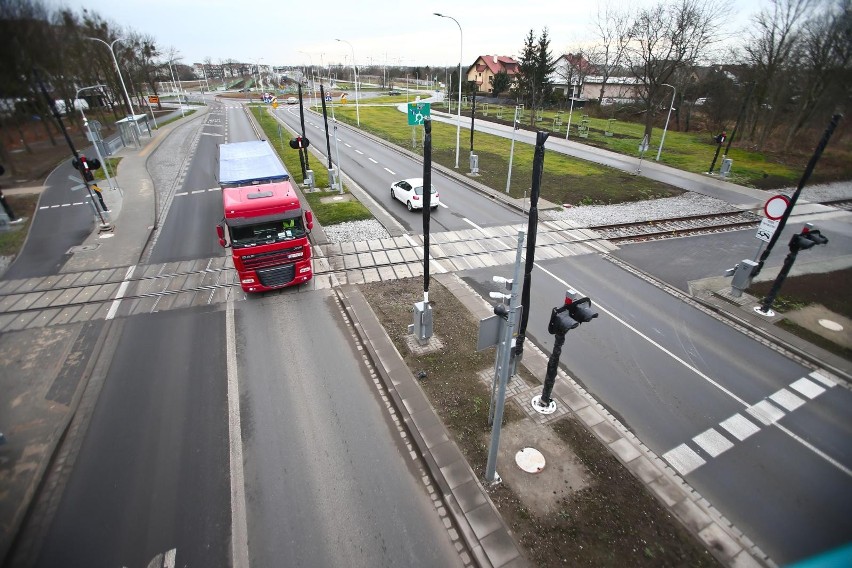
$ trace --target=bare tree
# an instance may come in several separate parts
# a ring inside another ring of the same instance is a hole
[[[757,142],[759,147],[763,147],[775,127],[781,104],[784,98],[789,95],[785,73],[799,38],[801,26],[814,4],[813,0],[771,0],[771,6],[761,11],[754,19],[748,39],[744,46],[747,64],[753,68],[755,86],[754,107],[748,136],[753,140],[758,133],[758,126],[762,122]]]
[[[715,41],[724,11],[721,4],[715,0],[679,0],[675,3],[661,3],[638,12],[631,28],[631,40],[624,53],[633,73],[641,86],[639,93],[646,110],[645,133],[650,138],[652,132],[656,108],[668,94],[663,84],[670,84],[678,70],[695,63]]]
[[[633,23],[630,13],[624,9],[615,8],[610,4],[605,4],[602,9],[599,5],[595,23],[595,29],[597,37],[597,42],[588,55],[588,59],[595,65],[596,73],[602,77],[599,100],[603,100],[607,83],[613,72],[621,66],[625,57],[625,53],[631,38],[633,30]]]

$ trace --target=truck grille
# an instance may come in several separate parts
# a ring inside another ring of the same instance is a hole
[[[293,281],[295,274],[295,263],[286,265],[263,269],[256,271],[261,284],[266,287],[278,287],[286,285]]]
[[[304,250],[302,246],[298,246],[292,248],[264,253],[253,254],[240,256],[240,259],[245,269],[259,269],[269,267],[275,267],[287,263],[291,263],[295,260],[300,260],[302,257],[295,259],[288,256]]]

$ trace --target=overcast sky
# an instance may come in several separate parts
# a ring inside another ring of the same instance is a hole
[[[479,54],[517,56],[530,29],[538,36],[546,25],[549,29],[552,53],[558,56],[594,39],[593,23],[602,0],[587,0],[575,3],[564,0],[513,0],[404,2],[397,0],[327,0],[294,2],[285,0],[46,0],[48,7],[66,6],[78,13],[83,6],[116,24],[153,37],[162,49],[175,48],[187,65],[209,58],[215,63],[229,58],[245,62],[257,62],[261,57],[263,65],[292,65],[342,63],[351,64],[352,48],[358,65],[376,64],[449,66],[459,64],[460,30],[452,20],[435,16],[432,12],[439,12],[457,19],[463,31],[463,62],[469,66]],[[742,30],[751,16],[771,0],[737,0],[725,26],[732,34]],[[619,6],[651,5],[654,0],[624,0],[614,3]],[[352,46],[336,41],[336,37],[348,41]]]

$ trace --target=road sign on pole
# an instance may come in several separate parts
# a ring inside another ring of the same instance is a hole
[[[431,103],[423,102],[408,103],[408,125],[411,126],[422,125],[425,119],[431,116]]]
[[[779,220],[764,218],[761,222],[759,227],[755,236],[758,239],[768,243],[772,237],[779,224]]]
[[[783,216],[791,200],[785,195],[776,195],[767,200],[764,207],[764,213],[767,218],[773,220],[780,220]]]

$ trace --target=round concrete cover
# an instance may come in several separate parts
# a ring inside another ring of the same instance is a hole
[[[842,331],[844,327],[840,324],[831,320],[825,319],[819,319],[818,322],[820,325],[832,331]]]
[[[524,471],[528,473],[539,473],[545,468],[545,459],[541,452],[540,452],[534,448],[526,447],[521,450],[516,454],[515,459],[518,466]]]

